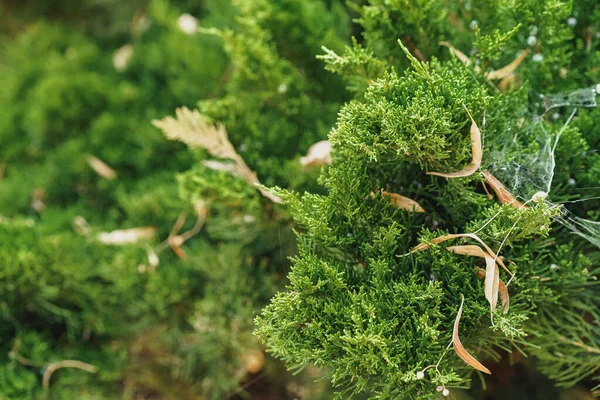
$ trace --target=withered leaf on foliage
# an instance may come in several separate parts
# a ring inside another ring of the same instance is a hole
[[[112,245],[124,245],[136,243],[140,241],[152,239],[156,232],[156,227],[139,227],[137,228],[133,228],[120,230],[116,230],[109,232],[100,232],[96,237],[97,240],[105,244]]]
[[[486,76],[487,80],[502,79],[512,74],[515,69],[521,64],[526,57],[530,50],[531,49],[527,48],[520,53],[518,57],[509,64],[502,68],[501,69],[489,72]]]
[[[303,168],[314,167],[319,167],[324,165],[328,165],[332,163],[331,152],[332,147],[330,141],[326,140],[322,140],[312,145],[309,149],[306,156],[301,157],[300,161]]]
[[[498,297],[499,283],[499,271],[493,257],[479,246],[469,245],[459,246],[448,247],[447,250],[454,253],[464,255],[469,255],[484,258],[486,263],[484,290],[486,298],[490,304],[490,308],[493,313],[496,310]]]
[[[498,282],[499,293],[499,297],[501,302],[503,314],[507,314],[509,310],[510,300],[507,286],[505,284],[500,278]],[[475,267],[476,272],[479,278],[484,278],[486,274],[485,270],[479,267]]]
[[[431,244],[438,244],[443,242],[449,240],[457,238],[466,237],[473,239],[479,242],[483,247],[488,254],[506,271],[512,276],[514,275],[506,266],[502,260],[497,256],[485,242],[475,234],[469,233],[465,233],[461,234],[450,234],[441,236],[433,239],[428,242],[423,242],[414,247],[408,254],[429,249],[431,246]]]
[[[389,198],[391,204],[397,208],[402,208],[408,211],[422,213],[426,211],[415,201],[407,197],[398,194],[385,191],[381,190],[382,196]]]
[[[523,62],[530,50],[530,48],[527,48],[519,54],[513,61],[504,67],[497,70],[492,71],[486,74],[486,79],[489,81],[497,79],[502,79],[507,77],[511,75],[522,62]],[[467,66],[470,66],[472,63],[471,59],[462,52],[447,42],[443,41],[438,44],[448,47],[455,56],[462,62]],[[474,70],[478,73],[481,73],[481,68],[477,65]]]
[[[490,304],[491,310],[493,312],[496,310],[498,298],[499,282],[499,270],[493,258],[489,256],[485,257],[486,265],[486,275],[485,279],[484,288],[486,298]]]
[[[111,167],[101,160],[93,155],[89,155],[87,158],[87,162],[90,167],[99,175],[107,179],[111,180],[115,179],[117,175],[115,171]]]
[[[186,144],[191,148],[205,148],[211,155],[215,157],[233,160],[230,172],[234,176],[242,178],[249,184],[257,188],[263,196],[276,203],[281,203],[282,199],[259,187],[260,183],[255,172],[248,167],[243,159],[236,151],[234,147],[228,139],[225,127],[221,124],[214,125],[207,122],[204,116],[196,110],[190,110],[185,107],[176,109],[176,118],[171,117],[167,117],[162,120],[156,120],[152,121],[153,125],[162,130],[167,138],[171,140],[178,140]]]
[[[459,337],[459,324],[462,313],[464,301],[464,295],[461,294],[461,304],[458,311],[454,324],[452,339],[453,346],[456,353],[461,359],[474,368],[480,371],[491,375],[491,372],[469,353],[466,350],[462,344]]]
[[[459,171],[445,173],[437,172],[427,172],[427,174],[451,178],[457,178],[470,176],[477,171],[481,164],[483,151],[482,147],[481,134],[480,130],[470,113],[465,107],[466,110],[472,122],[470,130],[470,134],[472,151],[472,160],[466,167]]]
[[[516,208],[528,208],[518,201],[514,196],[514,195],[507,190],[498,179],[493,176],[490,172],[486,171],[482,171],[482,175],[483,175],[486,181],[490,186],[498,198],[501,204],[507,204],[512,206]]]

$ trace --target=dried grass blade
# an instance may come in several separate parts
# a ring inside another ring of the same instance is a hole
[[[470,176],[478,170],[481,164],[483,149],[482,151],[481,131],[470,113],[466,107],[465,108],[472,122],[470,130],[470,134],[472,151],[472,159],[471,163],[461,170],[447,173],[433,172],[427,172],[427,174],[432,175],[440,176],[448,178],[457,178]]]
[[[411,199],[401,195],[394,193],[392,193],[382,190],[381,193],[383,197],[388,197],[392,205],[398,208],[402,208],[408,211],[422,213],[426,211],[415,201]]]
[[[462,344],[459,337],[459,324],[462,313],[464,301],[464,295],[461,294],[461,304],[459,309],[454,323],[454,327],[452,337],[452,341],[454,349],[456,353],[461,359],[474,368],[478,370],[487,374],[491,375],[491,372],[470,354],[466,350]]]
[[[502,79],[510,75],[523,61],[531,49],[527,48],[514,60],[509,64],[502,68],[498,70],[492,71],[486,75],[486,80]]]
[[[501,204],[507,204],[512,206],[516,208],[528,208],[525,206],[516,199],[498,180],[490,172],[486,171],[482,171],[482,174],[487,183],[488,183],[498,198]]]
[[[490,304],[491,311],[494,312],[497,307],[499,284],[499,270],[493,257],[488,256],[485,258],[486,262],[486,272],[485,277],[484,290],[486,298]]]

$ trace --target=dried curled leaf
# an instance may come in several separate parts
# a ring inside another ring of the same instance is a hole
[[[514,275],[506,266],[502,260],[495,254],[487,244],[475,234],[469,233],[462,234],[450,234],[442,236],[435,238],[428,242],[421,243],[413,248],[408,254],[429,249],[431,246],[431,244],[438,244],[443,242],[449,240],[462,237],[467,237],[475,240],[479,242],[483,247],[488,254],[490,256],[506,271],[512,276]]]
[[[518,57],[509,64],[502,68],[501,69],[489,72],[486,76],[486,80],[502,79],[512,74],[515,69],[521,64],[531,49],[528,48],[521,52]]]
[[[465,245],[461,246],[453,246],[445,248],[450,252],[457,254],[464,255],[469,255],[484,258],[489,257],[489,254],[484,251],[481,247],[473,245]]]
[[[504,67],[497,70],[492,71],[486,74],[486,79],[489,81],[497,79],[503,79],[511,76],[518,66],[523,62],[530,50],[531,49],[527,48],[522,52],[509,64]],[[472,63],[471,59],[462,52],[447,42],[443,41],[438,44],[448,47],[455,56],[462,62],[467,66],[470,66]],[[478,73],[481,73],[481,68],[477,65],[474,70]]]
[[[104,162],[96,157],[91,155],[87,156],[87,162],[90,167],[99,175],[107,179],[111,180],[115,179],[117,175],[115,171],[109,166]]]
[[[332,163],[331,152],[332,147],[330,142],[327,140],[317,142],[310,147],[306,156],[305,157],[301,157],[300,161],[303,168],[312,167],[319,167],[324,165],[328,165]]]
[[[231,168],[230,173],[235,176],[243,179],[252,186],[257,187],[263,196],[276,203],[281,203],[282,199],[266,190],[259,187],[260,183],[255,173],[249,168],[228,139],[224,126],[220,124],[214,125],[207,122],[203,115],[196,110],[190,110],[185,107],[176,109],[176,118],[171,117],[167,117],[162,120],[156,120],[152,121],[153,125],[162,130],[167,138],[171,140],[178,140],[186,144],[191,148],[204,148],[214,157],[229,159],[234,161]]]
[[[486,298],[490,304],[490,308],[493,313],[496,310],[498,297],[499,279],[499,271],[493,257],[479,246],[469,245],[459,246],[448,247],[447,250],[456,254],[469,255],[484,258],[486,262],[486,265],[484,290]]]
[[[472,122],[470,130],[472,153],[472,160],[466,167],[459,171],[446,173],[434,172],[427,172],[427,174],[432,175],[440,176],[448,178],[457,178],[470,176],[479,169],[482,161],[482,155],[483,151],[482,149],[481,132],[469,111],[465,108]]]
[[[485,257],[486,265],[486,271],[484,289],[486,298],[490,304],[491,311],[494,312],[497,306],[499,285],[499,270],[493,257],[488,256]]]
[[[411,199],[400,195],[395,193],[391,193],[383,190],[381,192],[382,196],[389,198],[391,204],[397,208],[402,208],[408,211],[422,213],[426,211],[415,201]]]
[[[499,295],[502,307],[502,310],[504,314],[508,314],[510,304],[510,300],[507,286],[506,285],[502,280],[499,280],[499,286],[498,284],[499,291]]]
[[[486,181],[490,186],[498,198],[501,204],[506,204],[511,205],[516,208],[527,208],[514,197],[490,172],[486,171],[482,171],[482,175],[483,175]]]
[[[438,44],[448,47],[451,51],[457,58],[467,66],[469,66],[473,63],[469,57],[449,43],[449,42],[442,41]],[[481,68],[478,66],[476,66],[475,69],[476,72],[479,73],[481,72]]]
[[[453,346],[456,353],[461,359],[474,368],[478,370],[487,374],[491,375],[491,372],[470,354],[466,350],[462,344],[459,337],[459,324],[462,313],[463,306],[464,302],[464,295],[461,294],[461,304],[456,317],[453,330],[452,339]]]
[[[509,310],[510,300],[507,286],[500,278],[498,282],[499,296],[502,307],[503,314],[507,314]],[[476,266],[475,270],[479,278],[483,278],[487,275],[484,269],[477,267]]]
[[[104,244],[113,245],[122,245],[133,244],[143,240],[148,240],[153,238],[156,232],[156,227],[141,227],[135,228],[121,230],[117,230],[109,232],[99,232],[96,239]]]

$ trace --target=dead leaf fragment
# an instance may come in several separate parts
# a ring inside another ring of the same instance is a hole
[[[265,197],[276,203],[281,203],[282,199],[266,190],[259,187],[260,183],[255,172],[248,167],[243,159],[236,151],[234,147],[228,139],[227,133],[224,126],[220,124],[214,125],[209,123],[201,113],[197,110],[190,110],[185,107],[176,109],[176,118],[171,117],[167,117],[162,120],[156,120],[152,121],[153,125],[162,130],[167,138],[171,140],[178,140],[186,144],[191,148],[204,148],[214,157],[233,160],[231,167],[227,166],[231,174],[235,176],[243,179],[250,185],[257,188],[261,193]],[[223,163],[215,162],[209,166],[217,169],[226,168]]]
[[[153,238],[156,232],[156,227],[138,227],[140,228],[135,228],[120,230],[116,230],[109,232],[101,232],[96,236],[97,240],[105,244],[112,245],[124,245],[133,244],[143,240],[148,240]]]
[[[504,67],[497,70],[492,71],[486,74],[486,79],[489,81],[499,79],[503,79],[508,77],[512,75],[519,65],[523,62],[530,50],[530,48],[527,48],[519,54],[512,62]],[[451,44],[447,42],[443,41],[438,44],[448,47],[455,56],[462,62],[467,66],[471,66],[472,62],[470,58]],[[476,74],[481,72],[481,68],[476,65],[475,70]],[[505,86],[508,82],[508,81],[504,83]]]
[[[504,282],[499,278],[498,285],[498,289],[499,297],[501,302],[503,314],[507,314],[509,310],[510,299],[509,296],[508,289]],[[484,278],[486,275],[486,271],[480,267],[476,267],[475,270],[479,278]]]
[[[427,172],[427,174],[432,175],[440,176],[448,178],[457,178],[470,176],[479,169],[482,161],[482,155],[483,151],[482,149],[481,132],[469,111],[465,108],[472,122],[470,133],[472,152],[472,160],[466,167],[459,171],[446,173],[434,172]]]
[[[494,312],[497,306],[499,285],[499,270],[494,259],[489,256],[485,257],[486,265],[486,273],[484,287],[485,294],[486,298],[490,304],[491,311]]]
[[[109,166],[104,162],[98,158],[90,154],[87,158],[87,162],[90,167],[100,176],[107,179],[112,180],[116,178],[117,176],[116,172]]]
[[[466,350],[462,344],[459,337],[459,324],[462,313],[464,301],[464,295],[461,294],[461,304],[458,311],[454,324],[452,339],[453,346],[456,353],[461,359],[474,368],[478,370],[487,374],[491,375],[491,372],[470,354]]]
[[[482,174],[487,183],[488,183],[498,198],[501,204],[507,204],[512,206],[516,208],[528,208],[518,201],[514,196],[514,195],[507,190],[498,179],[493,176],[490,172],[486,171],[482,171]]]
[[[503,314],[507,314],[509,310],[510,300],[507,286],[505,284],[502,280],[499,280],[498,289],[499,287],[499,295],[501,302],[502,306]]]
[[[469,255],[484,258],[489,257],[489,254],[484,251],[481,247],[473,245],[465,245],[461,246],[453,246],[445,248],[450,252],[457,254],[464,255]]]
[[[521,64],[526,57],[530,50],[531,49],[527,48],[520,53],[518,57],[509,64],[502,68],[501,69],[489,72],[486,76],[487,80],[502,79],[512,74],[515,69]]]
[[[442,41],[438,44],[448,47],[455,56],[462,62],[467,66],[470,66],[472,63],[471,59],[466,55],[451,44],[448,42]],[[481,68],[478,66],[475,67],[475,72],[477,73],[481,73]]]
[[[483,247],[488,254],[490,256],[506,271],[513,277],[514,275],[506,266],[502,260],[491,249],[485,242],[475,234],[469,233],[465,233],[461,234],[450,234],[438,237],[433,239],[428,242],[421,243],[413,248],[408,254],[429,249],[431,246],[431,244],[438,244],[443,242],[449,240],[462,237],[467,237],[475,240],[479,242]]]
[[[303,168],[314,167],[319,167],[324,165],[328,165],[332,163],[331,152],[332,147],[330,142],[328,140],[324,140],[316,143],[311,146],[308,151],[306,156],[301,157],[300,161]]]
[[[494,258],[480,247],[472,245],[466,245],[464,246],[458,246],[448,247],[447,250],[456,254],[476,256],[477,257],[484,258],[486,262],[486,269],[484,274],[485,278],[484,290],[486,298],[490,304],[491,313],[495,311],[497,306],[499,281],[499,272]]]
[[[389,198],[391,204],[397,208],[404,209],[408,211],[422,213],[426,211],[415,201],[407,197],[398,194],[385,191],[381,190],[382,196]]]

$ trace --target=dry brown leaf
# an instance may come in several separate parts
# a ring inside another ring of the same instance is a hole
[[[518,201],[490,172],[486,171],[482,171],[482,175],[483,175],[486,181],[490,186],[498,198],[501,204],[507,204],[511,205],[516,208],[528,208]]]
[[[464,245],[462,246],[453,246],[445,248],[450,252],[457,254],[464,255],[469,255],[484,258],[490,255],[484,251],[481,247],[473,245]]]
[[[234,161],[231,166],[230,173],[235,176],[243,179],[249,184],[257,188],[263,196],[276,203],[281,203],[282,199],[259,187],[260,183],[255,173],[248,167],[243,159],[237,152],[227,137],[227,133],[223,125],[219,124],[215,125],[208,123],[203,115],[196,110],[190,110],[185,107],[176,109],[176,118],[171,117],[167,117],[162,120],[156,120],[152,121],[153,125],[162,130],[168,139],[181,141],[192,148],[204,148],[214,157],[229,159]]]
[[[453,330],[452,339],[453,346],[456,353],[461,359],[474,368],[478,370],[487,374],[491,375],[491,372],[470,354],[466,350],[462,344],[459,337],[459,324],[462,313],[463,306],[464,302],[464,295],[461,294],[461,304],[456,317]]]
[[[427,174],[432,175],[440,176],[448,178],[457,178],[470,176],[479,169],[482,161],[482,155],[483,151],[482,149],[481,132],[469,111],[465,108],[472,122],[470,132],[472,151],[472,161],[466,167],[459,171],[446,173],[434,172],[427,172]]]
[[[486,262],[485,280],[484,289],[486,298],[490,304],[490,308],[493,313],[496,310],[498,297],[499,273],[496,263],[493,257],[479,246],[469,245],[459,246],[448,247],[447,250],[456,254],[469,255],[484,258]]]
[[[489,72],[486,76],[486,80],[502,79],[510,75],[523,61],[531,49],[527,48],[514,60],[509,64],[502,68],[501,69]]]
[[[486,79],[489,81],[497,79],[502,79],[509,78],[526,57],[531,48],[527,48],[514,60],[509,64],[498,70],[492,71],[486,74]],[[471,59],[461,51],[457,49],[448,42],[443,41],[438,44],[448,47],[457,58],[467,66],[470,66],[472,63]],[[501,82],[500,86],[505,86],[511,83],[511,80]],[[481,73],[481,68],[477,65],[474,70],[478,73]]]
[[[429,249],[431,246],[431,244],[438,244],[448,240],[461,237],[466,237],[471,238],[479,242],[490,256],[506,271],[513,277],[513,274],[506,266],[503,262],[491,249],[486,243],[476,235],[471,233],[465,233],[463,234],[451,234],[438,237],[433,239],[428,242],[423,242],[416,246],[411,250],[409,254],[412,253]]]
[[[486,273],[485,277],[484,290],[486,298],[490,304],[491,311],[494,312],[497,306],[499,285],[499,270],[493,257],[488,256],[485,257],[486,263]]]
[[[516,74],[512,73],[511,74],[502,79],[498,85],[498,89],[502,91],[503,92],[507,92],[511,90],[516,84]]]
[[[499,291],[499,295],[502,306],[503,312],[505,314],[507,314],[509,310],[510,300],[507,286],[506,286],[502,280],[499,280],[499,286],[498,284]]]
[[[109,232],[101,232],[96,236],[97,240],[105,244],[112,245],[124,245],[136,243],[143,240],[148,240],[153,238],[156,232],[156,227],[140,227],[138,228],[134,228],[121,230],[117,230]]]
[[[332,163],[331,152],[332,147],[331,144],[328,140],[324,140],[316,143],[311,146],[308,151],[306,157],[301,157],[300,161],[303,168],[312,167],[319,167],[324,165],[328,165]]]
[[[438,44],[448,47],[455,56],[462,62],[467,66],[470,66],[472,63],[471,59],[462,52],[449,43],[449,42],[442,41]],[[481,72],[481,68],[479,66],[475,66],[475,70],[476,74]]]
[[[413,248],[410,252],[411,253],[412,253],[429,249],[431,246],[431,244],[438,244],[448,240],[450,240],[461,236],[454,234],[448,234],[450,235],[446,235],[438,237],[433,239],[428,242],[425,242],[421,243]]]
[[[402,208],[408,211],[422,213],[426,211],[415,201],[411,199],[400,195],[395,193],[391,193],[383,190],[381,192],[382,196],[389,198],[391,204],[397,208]]]
[[[500,278],[498,284],[499,293],[499,297],[501,302],[503,313],[507,314],[509,310],[510,300],[507,286],[505,284]],[[475,267],[475,271],[479,278],[485,278],[486,274],[485,270],[479,267]]]
[[[87,162],[90,167],[99,175],[107,179],[111,180],[115,179],[117,175],[115,171],[109,166],[104,162],[96,157],[91,155],[87,156]]]

